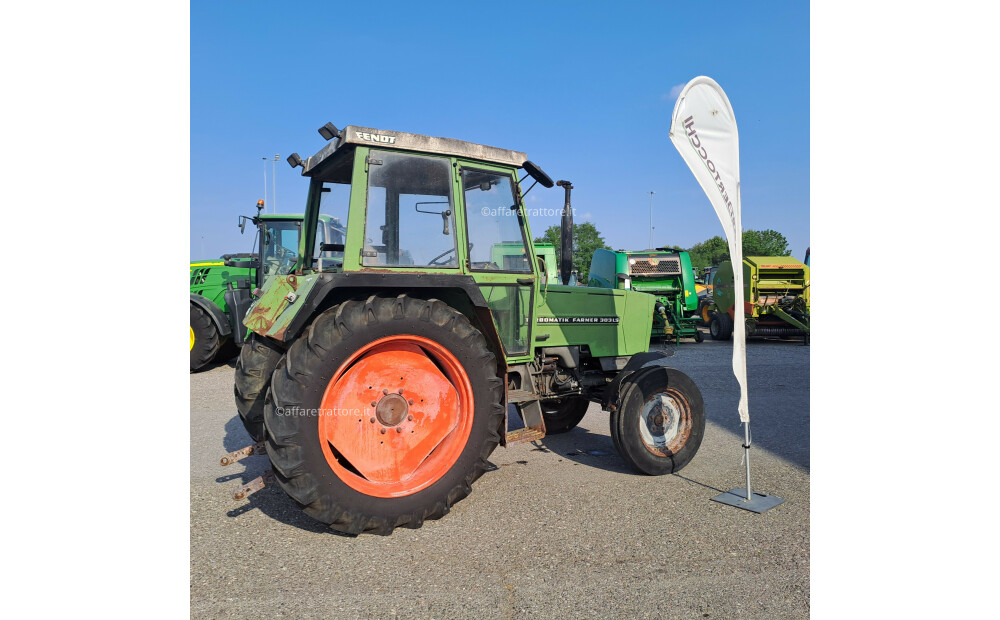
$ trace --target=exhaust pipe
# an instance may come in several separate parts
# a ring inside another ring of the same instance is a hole
[[[573,217],[571,203],[571,191],[573,187],[570,181],[560,180],[555,184],[564,188],[565,194],[564,206],[562,214],[561,224],[560,275],[563,285],[568,285],[570,280],[573,262]]]

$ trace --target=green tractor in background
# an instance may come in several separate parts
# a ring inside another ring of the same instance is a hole
[[[791,337],[802,336],[807,345],[809,341],[810,277],[809,267],[796,259],[785,256],[768,257],[748,256],[743,259],[744,304],[746,336]],[[707,309],[711,313],[710,332],[713,340],[730,340],[734,326],[734,311],[735,301],[733,267],[731,261],[723,261],[713,275],[713,292],[711,304]]]
[[[562,227],[559,281],[553,282],[538,256],[525,212],[524,195],[537,184],[551,188],[553,181],[520,152],[444,138],[351,126],[341,130],[329,123],[318,130],[329,143],[304,162],[296,153],[287,160],[310,179],[306,207],[294,267],[269,273],[242,323],[251,331],[237,361],[234,388],[238,414],[255,444],[223,457],[223,466],[264,451],[273,469],[235,492],[238,501],[274,481],[314,519],[342,532],[390,534],[396,527],[419,528],[425,520],[440,518],[471,491],[471,484],[489,468],[488,458],[496,446],[530,442],[575,428],[593,402],[609,413],[612,441],[624,461],[637,471],[655,476],[680,471],[697,453],[706,425],[702,395],[688,375],[662,364],[667,355],[648,351],[656,298],[634,290],[569,286],[572,262],[572,214],[569,182],[557,183],[566,190]],[[324,214],[347,223],[343,242],[317,241]],[[525,427],[508,431],[508,405],[514,405]],[[323,252],[339,252],[340,264],[323,264]]]
[[[590,267],[589,286],[594,287],[639,291],[651,294],[656,298],[651,337],[656,338],[673,338],[677,344],[681,338],[692,338],[699,343],[703,340],[695,314],[699,303],[694,274],[689,255],[686,251],[660,248],[655,251],[612,251],[604,249],[595,250]]]
[[[193,261],[190,265],[190,370],[195,371],[212,362],[225,362],[236,356],[244,341],[245,329],[240,323],[250,306],[252,289],[261,287],[268,275],[275,273],[288,273],[296,262],[302,221],[302,214],[262,214],[263,201],[257,201],[258,214],[252,217],[240,215],[239,224],[241,233],[245,231],[246,222],[250,220],[258,232],[254,244],[256,252],[224,255],[218,260]],[[320,220],[319,234],[321,241],[342,242],[344,229],[338,220],[327,217]],[[338,261],[337,253],[327,252],[321,255],[323,261],[330,263]],[[263,269],[259,269],[261,256],[264,256]]]

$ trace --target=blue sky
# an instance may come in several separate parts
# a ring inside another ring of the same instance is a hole
[[[686,247],[723,232],[710,204],[667,137],[676,92],[691,78],[705,74],[721,84],[733,105],[740,130],[743,227],[778,230],[788,238],[793,255],[801,258],[810,242],[809,6],[805,2],[657,3],[555,2],[508,6],[462,2],[429,4],[385,1],[378,3],[330,3],[204,2],[191,4],[191,259],[212,258],[226,252],[249,251],[253,237],[239,235],[237,215],[252,214],[258,197],[272,205],[272,164],[261,159],[281,155],[276,170],[278,212],[302,212],[308,182],[283,160],[292,152],[310,156],[325,144],[316,129],[328,121],[455,138],[523,151],[553,178],[573,181],[577,221],[592,221],[614,248],[648,248],[650,190],[653,195],[654,245],[677,244]],[[562,206],[562,190],[536,187],[529,196],[529,208],[556,211]],[[534,236],[559,221],[556,215],[530,218]]]

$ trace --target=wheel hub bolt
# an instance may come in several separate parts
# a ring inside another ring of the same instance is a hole
[[[386,428],[381,428],[380,432],[382,433],[380,434],[385,434],[387,432]]]
[[[400,427],[396,427],[396,431],[397,433],[401,433],[402,432],[402,428]]]
[[[376,401],[372,401],[371,403],[371,407],[375,408],[377,404]]]
[[[370,419],[370,423],[374,423],[376,422],[376,418],[375,417],[371,417]]]
[[[413,399],[409,399],[408,402],[409,405],[413,405],[414,401]],[[412,417],[411,418],[412,420]]]
[[[413,421],[414,418],[413,415],[408,415],[407,420],[409,421]],[[410,401],[411,403],[412,405],[412,401]]]

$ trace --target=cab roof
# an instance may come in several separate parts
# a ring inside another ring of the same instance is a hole
[[[302,176],[312,176],[321,172],[343,158],[334,155],[353,151],[354,146],[361,145],[400,150],[420,152],[451,156],[497,164],[521,167],[527,158],[525,153],[453,139],[348,125],[322,149],[304,162]]]

